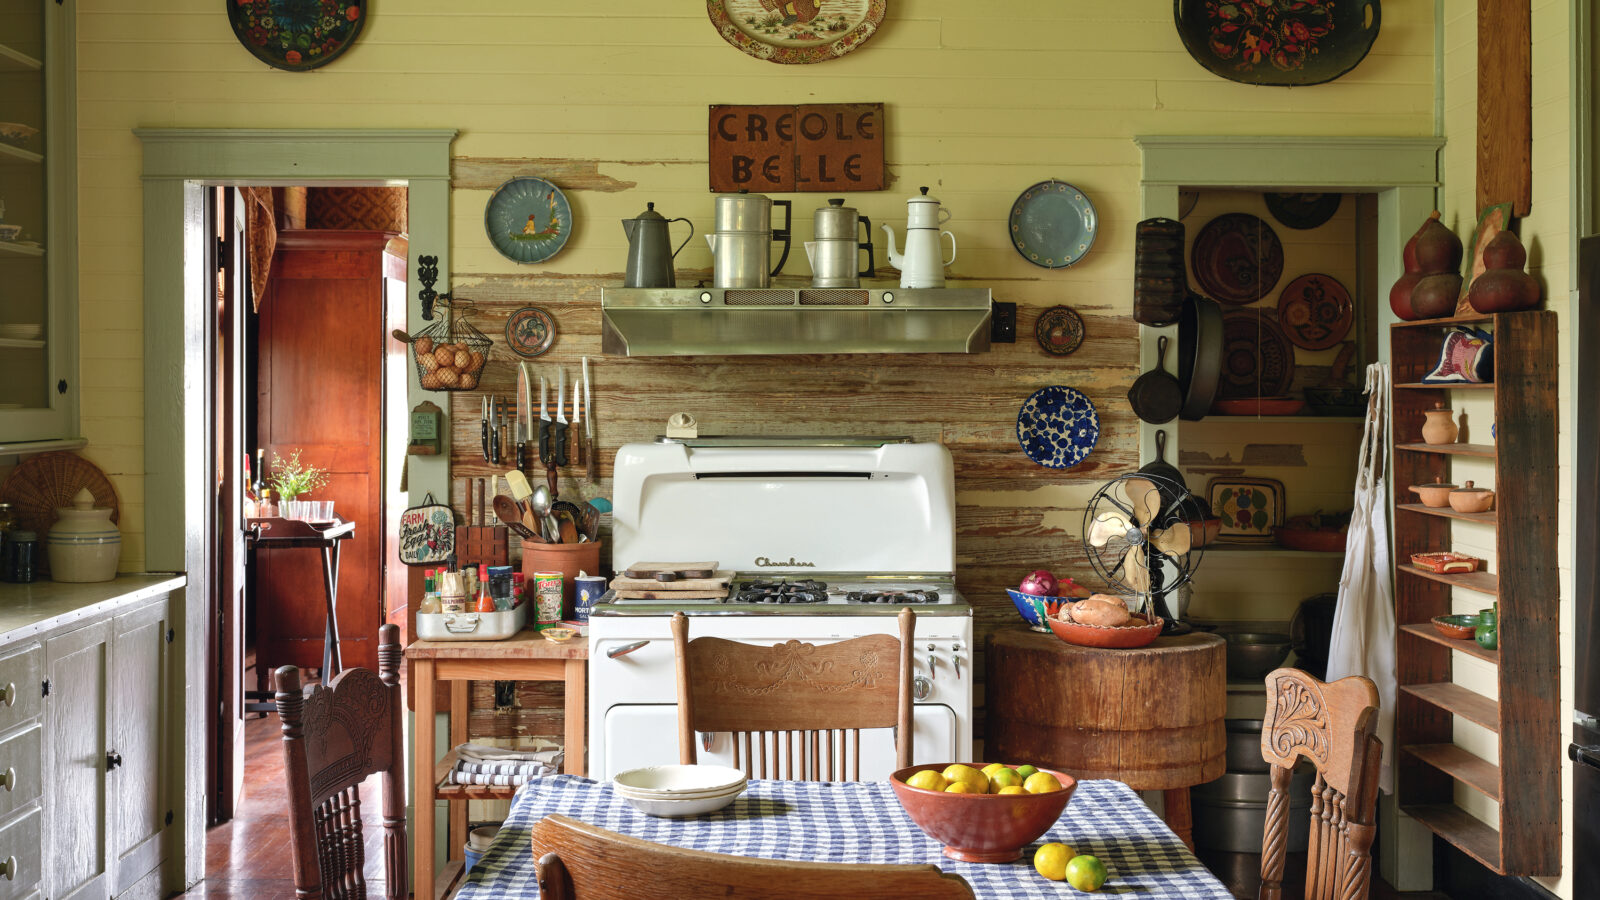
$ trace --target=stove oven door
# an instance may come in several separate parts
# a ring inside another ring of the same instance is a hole
[[[675,704],[618,704],[607,709],[604,720],[605,771],[591,776],[609,780],[620,772],[639,767],[677,763],[677,708]],[[948,706],[934,702],[914,706],[914,764],[941,763],[964,759],[967,754],[957,752],[957,722],[955,712]],[[883,780],[896,769],[892,731],[888,728],[862,731],[860,779],[864,781]],[[709,751],[705,734],[700,736],[698,762],[733,766],[732,738],[727,732],[709,735]]]

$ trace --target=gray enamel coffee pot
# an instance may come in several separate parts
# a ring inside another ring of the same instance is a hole
[[[692,237],[694,232],[692,222],[685,218],[667,219],[655,210],[653,202],[647,204],[647,210],[634,218],[621,220],[629,242],[624,288],[675,288],[674,258]],[[690,233],[676,249],[671,249],[669,225],[678,220],[689,224]]]

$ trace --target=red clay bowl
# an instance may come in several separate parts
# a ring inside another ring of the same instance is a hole
[[[962,861],[980,863],[1005,863],[1020,858],[1022,848],[1041,836],[1061,817],[1077,784],[1073,777],[1059,771],[1040,769],[1055,776],[1062,783],[1062,790],[1044,794],[956,794],[911,787],[904,782],[917,772],[930,769],[942,771],[952,763],[915,765],[892,773],[889,782],[906,813],[925,834],[944,845],[943,855]],[[980,770],[984,763],[967,763]]]
[[[1052,617],[1046,621],[1052,631],[1062,640],[1080,646],[1103,648],[1128,649],[1142,647],[1151,643],[1161,632],[1164,622],[1158,616],[1152,623],[1140,626],[1111,627],[1064,621]],[[1134,614],[1133,618],[1148,621],[1143,614]]]

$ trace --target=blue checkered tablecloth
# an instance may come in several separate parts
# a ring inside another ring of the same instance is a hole
[[[1149,898],[1231,900],[1231,895],[1190,853],[1167,826],[1124,783],[1106,780],[1081,781],[1062,818],[1014,863],[973,865],[943,857],[941,845],[928,837],[905,814],[887,782],[845,782],[750,781],[746,792],[723,810],[700,817],[677,819],[649,817],[632,808],[609,784],[561,774],[530,782],[515,795],[509,816],[492,845],[464,880],[457,900],[497,900],[538,896],[530,839],[531,824],[548,814],[560,814],[623,834],[680,847],[754,857],[814,862],[871,863],[933,863],[968,880],[978,898],[1058,898],[1072,889],[1037,875],[1030,864],[1034,847],[1055,840],[1100,858],[1111,872],[1106,890]]]

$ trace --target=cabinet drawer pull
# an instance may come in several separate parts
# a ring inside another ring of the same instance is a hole
[[[9,707],[13,706],[17,698],[17,690],[14,682],[8,682],[0,694],[0,700],[3,700],[5,706]]]
[[[18,872],[18,863],[15,856],[8,856],[2,865],[0,863],[0,872],[8,882],[14,880]]]
[[[8,793],[13,791],[17,783],[17,774],[14,767],[7,767],[2,775],[0,775],[0,783]]]
[[[106,766],[108,772],[122,766],[123,759],[119,752],[115,751],[108,751],[106,755]]]

